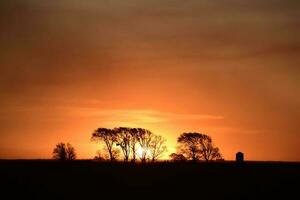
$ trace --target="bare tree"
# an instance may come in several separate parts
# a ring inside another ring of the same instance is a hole
[[[136,161],[136,152],[138,140],[138,133],[139,129],[137,128],[132,128],[130,131],[131,139],[131,143],[130,147],[131,145],[132,158],[132,162],[135,163]]]
[[[207,135],[199,133],[182,133],[178,139],[178,143],[180,143],[180,146],[179,151],[189,159],[195,161],[202,159],[206,161],[221,159],[222,157],[220,153],[218,148],[214,147],[212,141],[211,137]]]
[[[164,152],[166,151],[165,139],[160,136],[157,136],[153,134],[149,131],[141,128],[137,128],[119,127],[120,128],[115,128],[114,130],[117,134],[117,144],[121,149],[123,153],[125,163],[126,162],[130,161],[129,160],[130,155],[132,155],[132,161],[135,162],[136,158],[136,152],[137,144],[141,145],[142,152],[140,156],[142,161],[144,163],[149,156],[153,162]]]
[[[114,145],[116,144],[117,140],[117,134],[114,129],[100,128],[99,128],[93,132],[92,135],[92,141],[102,141],[104,142],[109,155],[111,161],[114,161],[116,158],[116,152],[114,149]]]
[[[131,133],[131,128],[123,127],[118,127],[120,128],[115,128],[114,130],[117,134],[117,146],[120,146],[122,150],[124,158],[124,161],[127,162],[129,161],[129,158],[131,150],[131,138],[132,140]]]
[[[153,163],[154,162],[167,150],[166,142],[166,139],[161,136],[155,135],[154,135],[150,143],[149,150],[150,157]]]
[[[53,158],[56,159],[64,161],[65,160],[75,160],[76,158],[75,148],[70,144],[68,142],[66,146],[66,144],[61,142],[57,144],[53,151]]]
[[[142,150],[141,155],[138,155],[142,163],[145,163],[147,159],[149,152],[150,145],[153,137],[153,133],[150,131],[145,129],[139,128],[138,129],[138,135],[137,139],[140,146]]]

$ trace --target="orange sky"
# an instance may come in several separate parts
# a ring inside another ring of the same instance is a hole
[[[300,160],[299,150],[300,142],[299,126],[300,112],[300,57],[300,3],[296,0],[271,0],[262,2],[258,0],[230,0],[226,1],[192,0],[188,1],[128,0],[113,0],[102,2],[97,1],[63,0],[55,1],[23,0],[13,1],[5,0],[0,3],[0,158],[50,158],[54,145],[61,141],[72,143],[77,150],[79,158],[92,158],[99,147],[90,142],[91,132],[98,127],[130,126],[147,128],[167,138],[170,153],[176,150],[176,138],[184,131],[197,131],[211,135],[226,159],[234,159],[234,154],[238,151],[245,151],[246,159],[257,160]]]

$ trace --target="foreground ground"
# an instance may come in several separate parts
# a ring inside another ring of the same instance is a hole
[[[280,198],[284,199],[291,198],[298,193],[300,186],[300,163],[253,162],[249,162],[239,165],[233,162],[211,163],[162,163],[143,165],[126,165],[122,163],[113,164],[107,163],[100,163],[92,161],[79,161],[62,163],[53,161],[0,161],[1,196],[5,199],[98,199],[169,199],[175,197],[178,199],[187,199],[194,197],[193,199],[276,199]]]

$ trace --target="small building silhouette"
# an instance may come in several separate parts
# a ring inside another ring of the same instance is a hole
[[[236,162],[240,163],[244,162],[244,154],[241,152],[237,152],[236,155]]]

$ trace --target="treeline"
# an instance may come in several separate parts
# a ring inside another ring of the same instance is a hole
[[[140,128],[136,128],[120,127],[112,129],[103,128],[99,128],[92,133],[92,141],[99,141],[104,143],[109,156],[110,161],[115,161],[119,150],[121,150],[123,156],[124,162],[136,162],[137,158],[144,164],[147,160],[154,162],[167,150],[166,141],[162,136],[156,135],[150,131],[146,129]]]
[[[137,160],[143,163],[150,162],[155,162],[167,152],[166,139],[159,135],[157,135],[146,129],[140,128],[119,127],[114,129],[104,128],[97,128],[92,134],[91,141],[100,143],[104,148],[95,158],[102,161],[109,160],[112,162],[122,160],[125,162],[130,162],[135,163]],[[169,155],[171,161],[177,162],[192,161],[200,161],[223,160],[219,148],[215,147],[211,137],[204,134],[193,132],[186,133],[182,133],[177,140],[178,143],[177,152]],[[72,160],[76,159],[75,149],[70,144],[58,143],[53,152],[53,158],[61,160]]]

